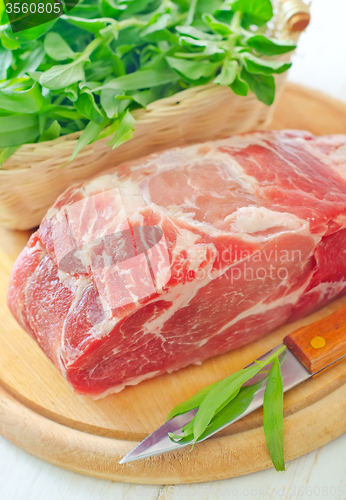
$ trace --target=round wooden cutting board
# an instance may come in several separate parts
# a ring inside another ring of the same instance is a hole
[[[185,483],[224,479],[253,472],[272,466],[266,446],[262,424],[262,410],[258,410],[213,437],[196,446],[191,453],[188,448],[128,464],[119,465],[120,459],[142,439],[161,424],[172,407],[191,396],[204,386],[218,380],[243,367],[281,342],[284,336],[296,329],[326,316],[346,303],[346,296],[307,318],[280,328],[256,342],[235,351],[206,361],[200,366],[193,366],[147,381],[97,401],[76,395],[36,344],[17,324],[6,307],[6,295],[10,271],[16,257],[27,241],[28,233],[0,230],[0,434],[32,454],[73,471],[113,480],[150,484]],[[314,379],[309,380],[285,394],[285,457],[287,461],[302,455],[328,442],[346,431],[346,360]],[[334,133],[346,133],[346,105],[316,92],[289,83],[281,96],[271,128],[288,128],[307,129],[317,134]]]

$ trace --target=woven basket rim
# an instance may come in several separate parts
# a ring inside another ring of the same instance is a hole
[[[173,105],[181,104],[182,101],[186,101],[190,99],[202,98],[206,97],[201,93],[210,90],[213,92],[226,91],[232,92],[230,88],[220,85],[212,83],[202,85],[182,90],[170,96],[159,99],[152,102],[145,108],[139,108],[131,112],[138,123],[142,117],[155,114],[158,110],[163,108],[168,104],[168,108],[173,107]],[[78,131],[69,134],[63,135],[55,139],[41,142],[39,143],[29,143],[21,145],[18,149],[22,152],[38,148],[41,149],[45,148],[50,149],[59,146],[63,143],[67,142],[72,145],[72,143],[77,143],[78,140],[83,131]],[[7,169],[0,168],[0,172]],[[177,100],[177,96],[183,96]],[[17,173],[20,169],[16,169]],[[96,141],[102,140],[101,138]],[[15,156],[16,152],[12,155]]]

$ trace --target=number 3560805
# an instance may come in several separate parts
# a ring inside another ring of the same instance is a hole
[[[13,13],[18,14],[22,13],[23,14],[28,14],[45,13],[49,14],[51,13],[60,14],[63,8],[61,3],[48,3],[50,2],[44,3],[25,3],[17,2],[13,3],[8,1],[6,4],[6,12],[9,14]]]

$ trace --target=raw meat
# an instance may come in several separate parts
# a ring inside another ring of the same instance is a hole
[[[106,174],[68,189],[50,210],[18,259],[12,273],[8,296],[8,305],[16,319],[37,342],[77,393],[97,398],[150,378],[226,352],[255,340],[282,324],[310,313],[346,292],[346,136],[315,137],[306,131],[265,131],[244,134],[218,141],[163,152],[120,166]]]

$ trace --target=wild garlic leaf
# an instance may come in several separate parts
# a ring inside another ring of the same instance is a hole
[[[127,7],[120,16],[120,19],[127,19],[132,16],[136,14],[146,10],[150,5],[153,1],[154,0],[128,0],[126,1]]]
[[[269,376],[264,396],[263,405],[263,423],[267,447],[272,461],[276,470],[281,471],[285,471],[284,456],[284,431],[283,408],[283,383],[281,374],[280,365],[278,358],[275,358]]]
[[[36,46],[33,47],[33,49],[26,58],[21,60],[17,61],[16,67],[11,73],[11,78],[19,78],[25,75],[29,75],[30,72],[35,72],[42,62],[46,54],[42,43],[38,42]]]
[[[117,17],[121,11],[125,10],[126,8],[126,4],[124,3],[116,3],[116,0],[101,0],[100,5],[102,15],[108,17]]]
[[[106,114],[109,119],[117,117],[119,108],[119,101],[116,100],[116,97],[124,91],[117,89],[109,89],[105,88],[101,90],[100,99],[100,103]]]
[[[290,68],[292,64],[287,62],[275,61],[267,60],[259,58],[247,52],[243,54],[244,62],[246,69],[249,73],[264,74],[270,74],[274,73],[278,74],[282,73],[286,71]]]
[[[199,0],[190,0],[190,6],[188,12],[188,14],[185,23],[186,27],[187,26],[191,25],[194,19],[196,9],[198,1]]]
[[[236,0],[230,4],[233,11],[239,11],[243,14],[243,20],[245,20],[247,25],[253,24],[261,26],[270,20],[273,16],[273,9],[272,4],[270,0]]]
[[[152,102],[156,101],[156,100],[160,99],[161,96],[159,87],[152,87],[152,88],[144,90],[132,91],[127,92],[127,96],[128,95],[137,103],[144,108]]]
[[[217,68],[220,64],[207,61],[193,61],[171,57],[166,57],[168,64],[174,69],[190,80],[197,80],[203,77],[207,78],[212,77],[215,72]]]
[[[205,430],[214,416],[217,412],[219,408],[223,408],[225,401],[229,401],[235,397],[244,383],[258,373],[261,369],[263,365],[254,365],[234,373],[225,379],[219,382],[207,395],[201,403],[194,419],[194,441],[197,441],[198,439]]]
[[[230,87],[235,94],[241,96],[247,96],[249,91],[249,87],[247,83],[238,74],[235,79],[230,85]]]
[[[79,94],[78,99],[74,102],[74,106],[81,115],[85,117],[89,120],[94,122],[99,123],[103,122],[104,117],[100,109],[96,103],[92,92],[87,89],[82,89]]]
[[[0,80],[8,78],[7,77],[7,71],[8,69],[11,65],[13,57],[12,55],[12,51],[7,49],[0,46]]]
[[[105,119],[103,123],[97,123],[90,121],[82,133],[78,140],[73,153],[69,161],[72,161],[83,148],[95,140],[103,129],[108,125],[109,121]]]
[[[42,112],[38,115],[39,125],[39,130],[40,136],[42,135],[47,127],[46,126],[48,119],[48,117],[46,113],[44,111],[42,114]]]
[[[189,37],[182,36],[180,39],[180,44],[183,48],[185,46],[195,48],[199,47],[204,50],[196,52],[189,52],[183,53],[179,52],[175,52],[174,56],[178,58],[202,58],[206,60],[210,59],[214,55],[218,54],[218,59],[220,62],[224,55],[225,56],[227,52],[223,48],[219,47],[217,43],[207,41],[199,40],[195,40]]]
[[[248,85],[250,89],[256,96],[258,100],[269,106],[274,102],[275,94],[275,81],[274,77],[270,75],[258,74],[254,74],[250,73],[243,69],[241,73],[241,77]]]
[[[171,14],[162,14],[156,16],[156,20],[152,23],[150,22],[148,26],[141,33],[141,37],[145,37],[145,36],[161,30],[165,29],[172,20],[172,18]]]
[[[176,26],[176,32],[177,30],[180,34],[188,36],[196,39],[214,41],[221,41],[223,36],[208,33],[191,26]]]
[[[255,384],[242,387],[236,397],[232,400],[214,416],[207,428],[201,435],[199,439],[200,440],[204,439],[230,422],[234,421],[244,413],[252,402],[256,393],[264,383],[267,377],[264,377],[263,380]]]
[[[47,107],[46,112],[51,118],[58,119],[63,118],[74,121],[82,118],[82,116],[75,108],[71,106],[61,105],[52,105]]]
[[[62,89],[71,85],[76,82],[82,81],[85,77],[84,72],[84,61],[79,62],[75,62],[67,64],[54,66],[48,70],[42,73],[39,79],[39,83],[47,88],[57,90]]]
[[[216,33],[223,36],[227,36],[232,34],[233,33],[230,27],[226,24],[218,21],[210,14],[204,14],[202,17],[203,21]]]
[[[41,142],[53,140],[59,137],[60,136],[61,128],[60,124],[56,120],[51,123],[51,124],[41,135],[38,141],[39,142]]]
[[[180,78],[176,73],[169,69],[163,71],[147,69],[149,70],[143,70],[128,74],[109,81],[99,88],[100,90],[105,89],[111,89],[127,91],[143,89],[171,83],[176,81]]]
[[[43,73],[42,71],[29,71],[28,74],[29,77],[35,82],[39,83],[40,78]]]
[[[44,48],[49,57],[55,60],[62,61],[68,59],[72,59],[78,55],[70,48],[70,47],[62,37],[61,35],[55,32],[48,32],[44,40]]]
[[[40,91],[39,85],[35,82],[32,87],[26,90],[20,91],[8,89],[9,88],[0,89],[0,108],[11,111],[17,113],[29,113],[27,114],[37,113],[41,108],[45,102],[45,100]]]
[[[119,126],[114,134],[112,139],[106,144],[114,149],[122,144],[131,138],[133,134],[134,130],[134,126],[135,120],[129,111],[126,111],[123,116],[119,117]]]
[[[182,434],[168,433],[170,439],[182,445],[196,442],[205,439],[227,425],[239,419],[248,408],[257,392],[266,383],[265,395],[267,419],[265,423],[265,428],[268,450],[277,470],[283,470],[284,465],[283,444],[283,387],[280,369],[279,356],[286,350],[286,346],[283,345],[262,361],[258,360],[246,368],[235,373],[221,381],[206,387],[189,400],[175,407],[169,414],[169,418],[188,412],[194,407],[199,407],[195,416],[182,430]],[[243,385],[260,372],[261,379],[256,378],[254,383]],[[270,363],[274,364],[270,370]]]
[[[177,434],[169,432],[168,431],[168,435],[171,440],[175,442],[179,442],[179,444],[182,444],[182,439],[183,441],[184,437],[185,436]],[[192,439],[189,439],[189,443],[191,440]]]
[[[92,1],[88,3],[85,1],[84,1],[77,3],[78,4],[73,7],[73,13],[75,17],[80,17],[89,19],[96,18],[100,15],[99,5],[98,2],[96,2]],[[66,7],[68,12],[72,10],[69,6],[69,2],[66,2]]]
[[[170,418],[181,413],[185,413],[195,407],[199,406],[198,410],[194,418],[184,427],[181,435],[170,436],[175,440],[179,439],[179,443],[187,443],[192,440],[195,442],[200,440],[216,431],[222,426],[228,423],[242,414],[251,402],[254,394],[265,382],[269,376],[266,367],[287,348],[283,346],[262,361],[257,361],[248,367],[233,374],[221,381],[206,387],[189,400],[174,408],[169,415]],[[251,379],[261,371],[262,378],[256,383],[242,387],[244,383]],[[196,427],[200,426],[199,430],[196,434]]]
[[[19,46],[20,48],[20,42],[10,36],[7,30],[4,30],[0,35],[1,43],[4,48],[11,50],[16,50]]]
[[[180,404],[174,407],[167,416],[166,421],[176,416],[187,412],[193,409],[198,407],[204,398],[210,391],[214,387],[219,383],[215,382],[205,387],[198,392],[193,396],[187,400]]]
[[[41,85],[47,88],[55,90],[59,90],[69,86],[74,83],[85,79],[84,68],[85,62],[90,60],[90,57],[93,52],[102,42],[102,38],[96,38],[89,43],[82,54],[72,62],[67,64],[53,66],[45,72],[41,74],[39,81]]]
[[[76,81],[75,83],[69,86],[64,89],[64,92],[66,96],[70,101],[75,102],[78,98],[78,84]]]
[[[17,32],[14,34],[11,29],[10,32],[15,39],[19,42],[22,47],[28,47],[40,37],[47,33],[47,32],[51,30],[58,20],[59,19],[54,19],[46,23]]]
[[[20,146],[16,146],[12,147],[8,147],[2,148],[0,150],[0,168],[1,168],[4,162],[12,156],[19,147]]]
[[[236,78],[239,71],[239,66],[237,62],[238,61],[233,60],[229,61],[230,60],[226,60],[223,65],[220,74],[214,79],[214,83],[224,85],[231,85],[234,81]]]
[[[255,49],[257,53],[267,56],[271,56],[283,54],[291,51],[296,48],[296,44],[290,41],[282,40],[278,40],[272,39],[261,34],[260,34],[249,37],[246,41],[246,44],[253,49]]]
[[[3,148],[17,146],[35,140],[39,135],[39,127],[37,115],[33,114],[28,115],[22,114],[17,114],[0,118],[0,148]]]
[[[8,24],[9,20],[6,12],[5,4],[6,3],[2,0],[0,2],[0,25],[3,25]]]
[[[195,39],[191,37],[185,36],[181,36],[179,40],[180,45],[190,47],[191,45],[194,49],[196,47],[205,48],[210,45],[210,42],[206,40],[201,40]]]
[[[60,17],[70,24],[77,27],[87,31],[96,35],[103,29],[107,27],[109,23],[114,23],[114,19],[101,19],[103,18],[95,19],[87,19],[71,16],[64,15]]]

